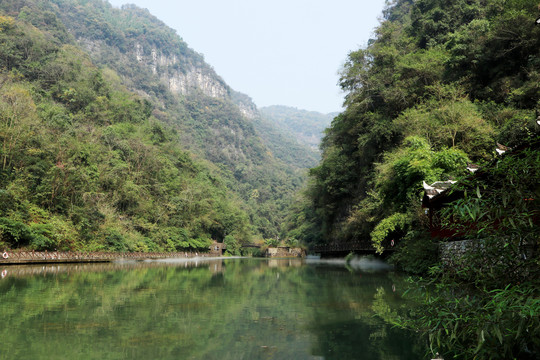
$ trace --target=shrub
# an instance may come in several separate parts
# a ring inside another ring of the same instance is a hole
[[[40,251],[49,250],[56,250],[58,243],[54,238],[53,234],[55,230],[51,224],[33,224],[29,227],[31,234],[30,245],[32,249]]]
[[[231,235],[227,235],[224,240],[224,244],[226,245],[226,254],[236,256],[240,255],[240,246],[238,242],[235,237]]]
[[[110,248],[115,251],[126,251],[126,246],[124,237],[118,230],[114,229],[108,229],[106,232],[105,239],[108,246]]]
[[[2,235],[2,240],[6,242],[11,246],[15,246],[28,245],[31,241],[33,237],[32,233],[29,227],[24,223],[7,218],[0,218],[0,231]]]
[[[388,260],[398,268],[412,274],[427,274],[428,270],[438,262],[438,242],[431,239],[429,235],[424,232],[414,231],[410,231],[400,242],[394,253]]]

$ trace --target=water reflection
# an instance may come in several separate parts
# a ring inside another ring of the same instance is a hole
[[[356,256],[349,260],[346,260],[342,258],[328,259],[311,259],[309,258],[304,261],[308,264],[315,265],[322,265],[343,266],[353,270],[365,272],[375,272],[388,271],[393,270],[393,266],[386,263],[381,260],[368,257]]]
[[[111,262],[72,264],[58,264],[18,265],[13,265],[5,266],[0,273],[2,279],[8,276],[22,277],[27,276],[51,274],[87,272],[96,272],[152,268],[167,267],[171,266],[188,268],[192,268],[202,266],[208,266],[209,270],[216,269],[222,269],[223,258],[203,258],[199,259],[195,258],[181,259],[175,258],[173,259],[145,260],[144,261],[124,260]]]
[[[34,359],[39,358],[162,359],[356,359],[418,359],[422,357],[413,345],[415,341],[407,334],[390,328],[373,316],[372,307],[401,302],[400,297],[391,290],[401,279],[391,272],[351,271],[343,266],[319,262],[306,263],[297,259],[220,259],[193,261],[163,261],[70,265],[8,267],[6,276],[0,280],[0,322],[11,325],[0,328],[2,343],[0,358]]]

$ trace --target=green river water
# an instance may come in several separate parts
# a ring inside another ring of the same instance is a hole
[[[217,259],[201,261],[183,261],[179,260],[85,265],[8,266],[1,268],[0,291],[0,359],[420,359],[424,358],[425,345],[410,334],[387,325],[374,315],[373,308],[404,303],[399,295],[404,279],[376,262],[347,267],[341,262],[265,259]]]

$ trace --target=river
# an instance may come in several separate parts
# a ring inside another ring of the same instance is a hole
[[[391,327],[374,315],[374,308],[382,309],[403,303],[400,293],[404,279],[381,263],[364,260],[346,266],[343,261],[330,261],[287,259],[220,259],[196,261],[172,260],[85,265],[70,265],[10,266],[3,268],[0,283],[0,359],[416,359],[425,358],[425,345],[409,333]]]

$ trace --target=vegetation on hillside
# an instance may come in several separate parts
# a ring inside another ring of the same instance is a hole
[[[429,183],[438,180],[456,179],[467,174],[466,167],[467,162],[485,163],[494,157],[496,141],[511,147],[535,136],[535,110],[540,108],[540,27],[535,25],[539,5],[533,0],[491,1],[473,2],[464,0],[449,2],[434,0],[398,0],[390,3],[384,11],[382,22],[375,32],[376,36],[366,48],[351,52],[341,74],[341,87],[346,92],[345,111],[334,119],[322,142],[322,162],[310,171],[310,181],[304,196],[298,202],[288,221],[289,236],[298,238],[309,244],[343,242],[359,238],[371,238],[376,242],[388,237],[400,238],[422,222],[420,207],[423,180]]]
[[[260,110],[264,117],[276,124],[282,129],[288,133],[294,135],[299,142],[314,149],[318,149],[321,140],[325,130],[330,124],[332,120],[338,113],[323,114],[315,111],[309,111],[281,105],[275,105],[261,108]]]
[[[316,166],[320,158],[318,151],[304,143],[300,140],[296,138],[294,133],[280,127],[272,119],[263,115],[254,119],[254,126],[264,143],[276,158],[291,166],[303,169],[307,169]]]
[[[536,200],[540,195],[540,136],[534,141],[503,156],[456,184],[454,191],[463,192],[463,197],[449,205],[442,213],[441,219],[446,228],[455,230],[470,241],[468,253],[454,259],[453,266],[439,266],[436,258],[423,264],[431,254],[437,254],[437,248],[426,253],[423,249],[432,244],[427,238],[415,238],[409,235],[404,245],[393,257],[404,268],[419,271],[419,263],[428,274],[427,280],[421,279],[411,283],[407,297],[416,300],[411,307],[398,309],[388,320],[397,325],[423,333],[430,342],[433,353],[439,352],[445,358],[459,357],[465,359],[537,359],[540,352],[540,302],[538,290],[540,276],[539,253],[540,229],[538,225],[540,210]]]
[[[241,242],[249,241],[253,231],[249,216],[244,209],[245,203],[228,188],[228,179],[221,176],[214,165],[185,151],[179,140],[178,127],[157,118],[160,114],[152,102],[128,91],[113,70],[96,66],[88,54],[76,46],[64,25],[54,13],[21,9],[17,18],[4,13],[0,17],[0,240],[3,247],[27,247],[38,250],[65,249],[106,249],[129,251],[207,249],[211,239],[222,241],[227,235]],[[2,2],[3,9],[14,3]]]
[[[415,301],[405,308],[393,309],[381,303],[376,310],[380,317],[395,325],[412,329],[426,336],[434,356],[437,352],[445,358],[482,359],[537,359],[540,353],[540,325],[538,223],[540,211],[538,182],[540,167],[538,143],[540,129],[535,121],[540,104],[540,26],[534,25],[538,15],[538,2],[530,0],[445,1],[439,0],[397,0],[388,4],[374,38],[366,48],[351,52],[341,74],[341,87],[346,92],[345,111],[335,118],[323,139],[321,164],[311,170],[309,185],[288,218],[288,235],[310,245],[346,242],[355,239],[370,239],[374,247],[381,251],[385,240],[396,239],[397,249],[394,260],[401,268],[426,274],[431,281],[413,281],[407,296]],[[443,269],[438,263],[438,246],[427,234],[427,218],[421,208],[422,183],[449,179],[460,180],[457,189],[464,192],[464,198],[449,205],[442,216],[443,226],[459,230],[465,237],[476,240],[477,248],[464,256],[456,267]],[[496,159],[496,142],[522,150]],[[470,177],[465,165],[472,162],[484,167],[485,176]]]
[[[0,68],[6,76],[10,74],[14,83],[23,82],[41,96],[50,96],[52,104],[64,106],[68,117],[84,110],[93,126],[126,121],[139,109],[123,102],[133,98],[139,104],[146,120],[163,129],[165,141],[173,143],[168,147],[183,153],[187,150],[196,156],[185,155],[211,177],[210,183],[220,188],[222,193],[249,222],[241,238],[245,241],[251,233],[260,238],[272,238],[278,236],[284,214],[294,192],[303,182],[302,173],[297,166],[285,164],[263,143],[250,119],[246,118],[235,103],[234,93],[204,60],[202,56],[189,48],[177,34],[145,10],[129,5],[116,9],[105,1],[58,0],[43,2],[31,0],[7,0],[0,3],[0,11],[15,27],[3,36]],[[211,97],[196,88],[183,95],[170,89],[166,79],[176,73],[184,73],[195,70],[226,91],[222,97]],[[96,79],[70,78],[67,84],[61,83],[65,72],[77,73],[79,69],[85,70],[94,69]],[[175,63],[153,65],[139,60],[136,48],[144,58],[154,59],[154,54],[175,60]],[[109,92],[119,94],[116,98],[101,90],[91,90],[93,81],[103,81]],[[101,110],[98,106],[108,106],[106,101],[112,101],[116,109],[115,117]],[[63,48],[62,70],[49,64]],[[135,139],[140,135],[142,126],[136,123],[134,132],[122,131]],[[193,200],[207,196],[205,188],[196,186],[198,195],[193,195]],[[228,233],[214,236],[210,230],[204,230],[205,235],[221,241]],[[215,212],[228,211],[210,204],[204,204]],[[43,99],[31,94],[38,109]]]

